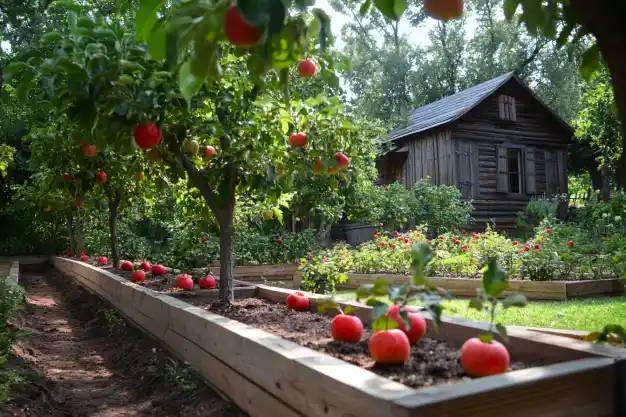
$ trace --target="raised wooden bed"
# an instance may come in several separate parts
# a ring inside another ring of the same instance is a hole
[[[606,295],[619,295],[625,293],[626,280],[614,279],[603,279],[601,280],[579,281],[509,281],[509,290],[504,292],[504,296],[515,293],[525,295],[528,299],[545,300],[565,300],[573,298]],[[449,291],[456,296],[475,296],[477,288],[482,286],[480,279],[432,277],[428,279],[434,284]],[[372,284],[381,278],[396,284],[405,284],[410,277],[404,275],[388,274],[358,274],[350,273],[346,283],[338,285],[338,289],[355,289],[364,284]]]
[[[279,264],[277,265],[251,265],[237,266],[233,268],[233,278],[243,281],[254,283],[267,283],[268,285],[279,286],[287,288],[299,288],[300,283],[297,271],[298,264]],[[220,272],[219,270],[220,266],[219,262],[215,262],[211,264],[211,270],[213,274],[219,276]]]
[[[79,262],[62,258],[52,258],[53,265],[63,273],[111,303],[135,325],[157,338],[180,359],[188,361],[204,379],[228,397],[251,416],[370,417],[391,416],[406,417],[429,416],[533,416],[537,415],[590,416],[614,416],[626,397],[624,387],[617,385],[616,364],[626,351],[519,329],[511,329],[510,351],[514,359],[546,363],[541,367],[512,372],[502,375],[443,386],[415,390],[377,375],[366,370],[235,321],[192,306],[180,300],[148,290],[110,273]],[[457,346],[484,330],[484,324],[453,318],[445,318],[440,333],[429,335]],[[289,290],[262,285],[257,285],[257,296],[284,303]],[[356,306],[358,315],[368,323],[370,315],[369,307],[351,302],[344,302]],[[319,296],[311,295],[313,309]]]

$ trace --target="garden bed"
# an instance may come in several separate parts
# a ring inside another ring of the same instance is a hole
[[[297,272],[298,264],[277,264],[275,265],[251,265],[235,266],[233,269],[233,278],[252,283],[265,283],[269,285],[287,288],[299,288],[300,283],[299,278],[299,273]],[[213,262],[210,267],[215,276],[220,276],[220,266],[219,262]]]
[[[111,273],[69,259],[53,258],[54,267],[110,302],[135,325],[157,338],[178,357],[191,363],[198,373],[252,416],[350,416],[369,417],[388,415],[405,417],[423,415],[511,415],[511,409],[518,415],[566,414],[570,416],[613,415],[619,396],[615,395],[615,359],[625,351],[555,336],[512,329],[510,351],[514,361],[540,363],[545,366],[514,371],[503,375],[416,390],[339,359],[299,345],[270,333],[201,309],[187,303],[133,284]],[[484,331],[484,324],[445,317],[438,335],[430,331],[427,337],[457,348],[466,340]],[[289,290],[258,285],[258,298],[283,303]],[[368,323],[371,311],[367,306],[347,302],[357,307],[356,314]],[[316,296],[311,296],[314,311]]]
[[[573,298],[606,295],[619,295],[624,294],[626,281],[618,279],[600,279],[602,280],[579,281],[532,281],[510,280],[508,288],[502,295],[519,294],[525,295],[528,299],[543,300],[565,300]],[[456,296],[471,297],[476,296],[476,290],[482,286],[481,279],[433,277],[428,280],[434,284],[449,291]],[[393,284],[405,284],[410,277],[404,275],[388,274],[358,274],[350,273],[346,282],[338,285],[338,289],[355,289],[364,284],[372,284],[383,278]]]

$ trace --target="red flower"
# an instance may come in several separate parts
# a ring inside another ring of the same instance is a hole
[[[473,239],[478,240],[480,239],[480,236],[479,235],[475,235],[474,234]]]
[[[573,247],[575,243],[574,241],[569,241],[568,244],[569,247]]]
[[[400,234],[396,231],[393,232],[394,236],[398,236]]]
[[[433,244],[432,243],[429,239],[427,242],[427,243],[429,246]]]
[[[440,241],[441,240],[444,240],[446,238],[443,236],[439,236]]]
[[[322,260],[323,263],[326,263],[327,262],[327,258],[325,257],[323,257]]]
[[[552,231],[551,229],[547,229],[546,232],[547,233],[549,234],[553,232]]]
[[[374,232],[375,234],[378,233],[378,229],[374,229]]]
[[[534,245],[534,246],[536,250],[540,249],[541,245],[537,243]]]
[[[465,245],[461,248],[462,252],[466,252],[468,248],[468,247],[469,246]]]
[[[407,242],[410,244],[408,245],[412,245],[415,243],[412,241]],[[430,240],[429,242],[429,246],[431,244]]]
[[[404,238],[400,237],[399,236],[397,240],[402,242],[403,240],[404,242]]]
[[[283,244],[283,240],[281,239],[277,239],[276,242],[278,245],[282,245]]]
[[[387,244],[384,242],[379,242],[379,246],[382,247],[383,247]]]
[[[539,254],[539,250],[535,250],[534,252],[537,257]]]
[[[207,238],[206,237],[202,237],[201,239],[202,243],[206,243],[207,242]]]
[[[409,239],[408,238],[404,238],[404,242],[407,243],[409,243]]]
[[[396,248],[396,245],[394,244],[390,244],[390,247],[394,249]]]
[[[524,248],[525,253],[526,252],[529,252],[531,250],[530,246],[526,245]]]
[[[469,236],[466,232],[465,235],[465,237],[468,237]]]
[[[374,238],[377,239],[378,239],[380,235],[378,234],[374,234]]]
[[[518,246],[519,244],[519,242],[518,241],[514,241],[512,244],[514,245],[512,246]]]
[[[455,238],[453,241],[455,243],[453,244],[460,245],[460,241],[459,240]]]
[[[378,226],[379,227],[383,228],[381,227],[383,227],[383,223],[379,223]]]

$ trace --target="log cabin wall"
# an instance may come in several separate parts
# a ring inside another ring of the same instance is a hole
[[[457,184],[465,197],[472,198],[475,209],[476,228],[483,228],[486,222],[495,222],[498,228],[515,228],[517,215],[533,196],[551,195],[567,192],[567,145],[571,132],[556,120],[542,104],[514,80],[511,80],[457,121],[454,125],[452,136],[458,150],[469,151],[472,162],[467,166],[468,157],[462,153],[457,154],[458,177],[472,184]],[[517,153],[520,157],[519,176],[519,189],[510,189],[507,158]]]
[[[398,171],[403,177],[397,177],[398,181],[404,184],[407,188],[411,188],[414,184],[423,178],[430,177],[431,183],[438,185],[449,185],[455,183],[454,150],[454,143],[451,138],[451,132],[449,128],[429,132],[429,134],[418,139],[410,140],[407,142],[408,150],[407,158],[404,164]]]

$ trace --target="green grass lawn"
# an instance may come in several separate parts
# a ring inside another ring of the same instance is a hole
[[[566,301],[532,301],[524,308],[512,308],[503,312],[498,319],[506,325],[517,325],[521,326],[590,331],[600,330],[608,323],[626,325],[626,296],[616,297],[590,298]],[[468,308],[468,300],[453,300],[444,302],[444,314],[466,318],[478,321],[489,321],[487,314]],[[356,297],[354,292],[338,292],[337,298],[354,300]]]

